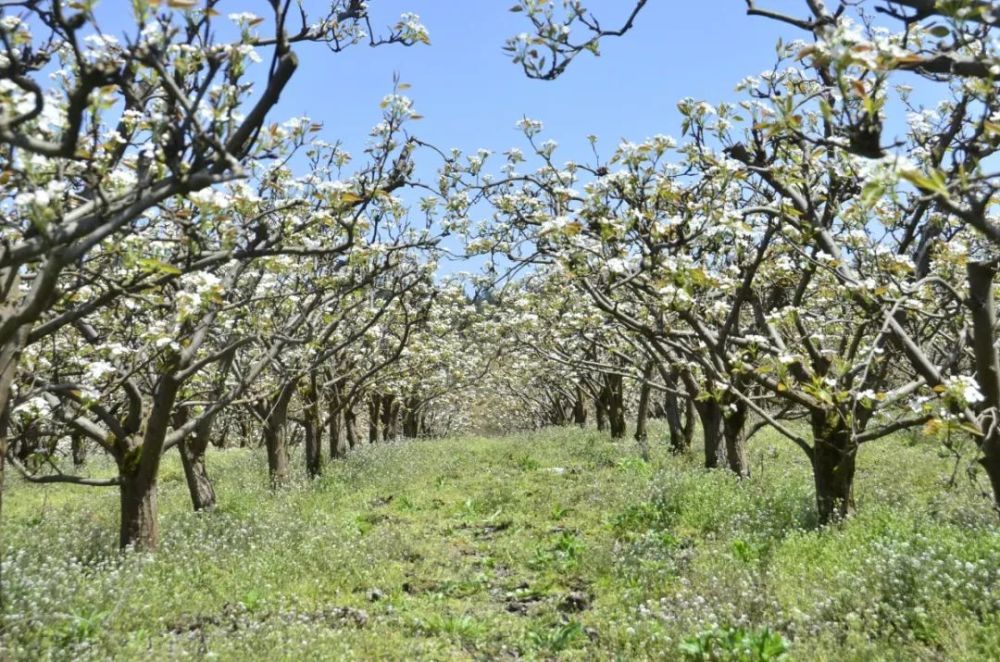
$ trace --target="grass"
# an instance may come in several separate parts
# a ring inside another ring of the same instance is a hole
[[[798,449],[763,433],[751,443],[754,476],[749,482],[699,469],[697,457],[671,457],[657,443],[650,463],[640,461],[631,442],[613,443],[595,432],[564,429],[497,439],[465,438],[371,447],[329,466],[324,478],[271,495],[261,452],[218,450],[208,457],[221,502],[216,513],[192,514],[177,457],[169,456],[161,476],[161,550],[154,556],[116,554],[117,495],[114,491],[64,486],[30,486],[11,479],[4,500],[1,659],[160,659],[187,656],[228,660],[373,659],[778,659],[997,659],[1000,655],[1000,540],[989,505],[966,483],[944,489],[950,466],[930,443],[892,439],[862,450],[858,480],[858,514],[843,525],[816,527],[808,468]]]

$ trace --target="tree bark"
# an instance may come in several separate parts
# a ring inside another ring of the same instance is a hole
[[[86,443],[81,434],[74,434],[71,439],[71,450],[73,463],[75,467],[82,467],[86,462],[87,450]]]
[[[607,410],[604,400],[605,390],[602,388],[599,394],[594,397],[595,417],[597,430],[604,432],[607,428]]]
[[[607,392],[608,414],[608,419],[611,437],[615,439],[620,439],[625,437],[627,430],[627,424],[625,416],[623,380],[622,375],[614,374],[605,374],[605,380]]]
[[[328,403],[329,448],[330,459],[344,459],[347,455],[347,444],[341,429],[341,424],[344,414],[341,408],[339,400],[339,393],[335,393]]]
[[[157,483],[155,475],[149,476],[137,466],[121,471],[120,500],[120,531],[119,544],[122,549],[130,548],[139,551],[152,551],[156,548],[158,537]]]
[[[651,389],[650,382],[655,366],[652,361],[648,361],[643,372],[643,382],[640,388],[640,393],[636,417],[636,423],[635,438],[639,445],[643,459],[649,461],[649,455],[647,421],[649,413]]]
[[[383,441],[393,441],[397,439],[399,435],[398,420],[399,422],[400,405],[399,400],[392,394],[388,394],[385,398],[382,405],[383,412],[382,416],[383,420]]]
[[[725,453],[729,468],[741,478],[749,478],[751,470],[746,447],[745,428],[748,412],[748,407],[744,402],[733,398],[725,398],[722,407],[723,419],[722,424],[725,443]]]
[[[369,443],[373,444],[379,441],[379,430],[381,402],[381,396],[377,394],[372,394],[368,402],[369,418],[369,426],[368,433]]]
[[[664,397],[663,407],[664,413],[668,426],[671,452],[679,454],[686,452],[690,449],[690,438],[686,435],[682,420],[678,397],[675,393],[667,391]],[[672,371],[667,374],[666,386],[671,389],[677,389],[676,373]]]
[[[270,484],[273,490],[287,483],[290,477],[290,472],[288,450],[288,430],[287,421],[288,407],[296,387],[295,381],[289,381],[282,388],[278,395],[264,403],[265,410],[262,419],[262,433],[264,445],[267,451]]]
[[[420,427],[420,400],[416,397],[411,395],[407,400],[403,416],[403,436],[407,438],[415,438],[419,436],[421,432]]]
[[[202,443],[196,436],[183,439],[178,446],[186,481],[194,511],[207,511],[215,508],[217,500],[213,485],[208,475],[205,456],[208,443]]]
[[[115,455],[119,470],[121,506],[120,545],[121,549],[130,548],[142,551],[151,551],[155,549],[158,538],[157,478],[167,432],[169,428],[180,383],[173,374],[168,372],[160,375],[153,390],[152,404],[145,419],[141,436],[132,436],[117,440]]]
[[[178,449],[192,505],[195,511],[212,510],[216,504],[216,497],[213,486],[207,472],[205,457],[215,418],[214,414],[199,422],[193,433],[181,440],[178,444]],[[183,425],[187,422],[189,414],[187,408],[183,408],[174,415],[174,424],[175,428]]]
[[[319,477],[322,473],[323,465],[322,438],[322,425],[319,412],[319,398],[315,371],[310,377],[303,395],[304,406],[305,456],[307,475],[311,478]]]
[[[685,450],[689,450],[693,444],[696,426],[696,422],[698,418],[697,412],[693,398],[687,397],[685,400],[685,410],[683,434],[684,438],[684,444]]]
[[[722,412],[718,402],[711,398],[693,402],[702,426],[704,441],[705,467],[711,469],[722,467],[726,465],[726,450],[722,432]]]
[[[548,424],[555,426],[563,426],[566,422],[565,410],[563,406],[562,400],[558,394],[554,395],[548,395],[549,405]]]
[[[353,403],[348,403],[343,411],[344,423],[344,429],[349,449],[355,449],[359,444],[357,433],[357,419]]]
[[[971,261],[966,265],[969,287],[969,304],[973,325],[973,351],[975,359],[977,383],[984,401],[975,406],[984,434],[979,443],[982,455],[979,461],[989,478],[993,492],[994,507],[1000,511],[1000,419],[1000,358],[997,351],[995,333],[997,326],[993,285],[998,270],[991,264]],[[993,412],[989,417],[982,416],[986,412]]]
[[[586,427],[587,411],[585,404],[583,391],[578,385],[575,390],[575,397],[573,411],[573,420],[576,425],[582,428]]]
[[[29,330],[27,325],[23,325],[9,341],[5,343],[0,351],[0,420],[4,421],[4,428],[9,416],[10,392],[20,359],[27,342]],[[3,500],[5,485],[5,466],[8,447],[8,436],[6,428],[0,436],[0,516],[2,516]],[[20,280],[16,274],[11,278],[6,271],[0,271],[4,281],[10,283],[4,297],[5,302],[10,301],[9,292],[17,292]],[[5,303],[0,308],[0,317],[9,313],[13,308],[13,304]]]
[[[857,448],[853,442],[850,428],[839,413],[834,410],[814,410],[810,416],[814,440],[812,462],[819,520],[822,525],[841,520],[850,514],[854,506],[853,493]]]

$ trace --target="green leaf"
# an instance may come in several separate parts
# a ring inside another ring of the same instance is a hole
[[[168,263],[152,258],[140,258],[137,263],[140,267],[149,272],[156,273],[161,273],[173,275],[180,275],[182,270]]]
[[[901,176],[919,188],[926,191],[932,192],[945,197],[949,194],[948,187],[943,174],[940,170],[935,169],[926,174],[916,170],[907,170],[900,172]]]
[[[881,198],[885,192],[885,188],[882,182],[872,180],[866,183],[863,188],[861,194],[861,200],[863,205],[870,208],[876,204]]]

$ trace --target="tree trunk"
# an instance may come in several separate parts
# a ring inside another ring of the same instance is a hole
[[[73,463],[75,467],[82,467],[86,462],[87,450],[86,443],[82,435],[74,434],[71,440],[71,450]]]
[[[668,424],[671,452],[676,453],[684,453],[690,449],[690,439],[686,436],[681,417],[681,413],[677,395],[670,391],[665,392],[663,404],[664,416]],[[671,372],[667,374],[666,386],[671,389],[677,389],[677,381],[675,373]]]
[[[379,425],[380,419],[381,397],[377,394],[372,394],[368,402],[369,418],[369,423],[368,436],[370,445],[376,443],[379,439]]]
[[[287,419],[288,407],[297,385],[292,381],[286,383],[277,396],[264,404],[266,409],[262,418],[262,433],[264,445],[267,451],[270,484],[273,490],[287,483],[290,477],[290,472],[288,450],[288,432]]]
[[[158,538],[157,477],[167,433],[171,422],[180,382],[172,373],[164,372],[159,377],[153,390],[152,404],[144,420],[141,436],[117,440],[115,456],[119,467],[121,512],[120,545],[122,549],[129,547],[143,551],[155,550]]]
[[[555,426],[561,426],[565,424],[565,414],[561,399],[558,395],[548,395],[549,405],[548,424]]]
[[[227,417],[225,424],[217,435],[213,435],[210,443],[217,448],[221,449],[225,449],[229,447],[229,433],[231,425],[231,419]]]
[[[239,448],[243,449],[247,448],[251,434],[251,427],[249,417],[243,416],[238,416],[237,418],[239,429]]]
[[[274,489],[281,487],[288,482],[290,475],[289,459],[287,445],[287,426],[285,422],[277,422],[273,425],[265,425],[263,431],[264,443],[267,453],[270,486]]]
[[[575,424],[582,428],[586,427],[587,413],[584,399],[584,395],[581,388],[577,385],[575,392],[575,397],[573,411],[573,420]]]
[[[305,458],[307,475],[311,478],[315,478],[321,475],[323,466],[322,437],[322,426],[319,413],[319,400],[315,372],[310,377],[304,395]]]
[[[359,444],[357,432],[357,419],[353,403],[348,403],[343,410],[344,425],[344,429],[349,449],[355,449]]]
[[[685,450],[689,450],[693,443],[698,416],[693,397],[686,397],[684,410],[685,412],[683,433]]]
[[[10,391],[29,332],[29,326],[24,324],[0,350],[0,420],[6,422],[9,417]],[[17,292],[19,287],[20,279],[16,274],[12,279],[8,276],[6,271],[0,271],[0,277],[9,284],[8,289],[4,296],[4,303],[0,308],[0,318],[4,317],[12,312],[13,307],[10,303],[10,292]],[[5,429],[0,436],[0,516],[2,516],[3,496],[5,486],[6,456],[8,448],[7,433]]]
[[[157,486],[155,475],[149,476],[137,467],[121,472],[122,482],[120,486],[120,509],[121,513],[119,545],[121,549],[131,548],[137,551],[153,551],[156,547],[158,538]]]
[[[741,478],[750,478],[750,465],[746,448],[745,428],[748,412],[747,405],[741,401],[732,401],[723,400],[722,410],[723,414],[722,426],[725,443],[725,452],[729,468]]]
[[[994,300],[993,285],[997,270],[992,264],[970,261],[967,265],[967,272],[970,296],[969,303],[973,324],[973,344],[977,383],[984,400],[976,406],[977,413],[983,418],[982,413],[986,411],[994,411],[994,416],[979,425],[985,433],[979,443],[982,456],[979,460],[987,474],[993,491],[994,507],[1000,511],[1000,427],[995,417],[1000,410],[1000,358],[997,351],[995,333],[997,322]]]
[[[346,383],[343,378],[335,382],[332,388],[328,402],[328,419],[330,441],[329,446],[331,458],[343,459],[347,456],[348,448],[348,441],[345,433],[347,410],[347,404],[343,397]]]
[[[331,459],[344,459],[347,455],[347,444],[345,439],[341,432],[341,423],[344,413],[340,408],[339,397],[339,393],[334,400],[332,397],[328,404],[329,446],[329,450]]]
[[[594,397],[595,417],[597,430],[602,432],[606,430],[607,426],[607,412],[604,400],[605,390],[602,388],[599,394]]]
[[[381,405],[381,441],[386,442],[392,440],[393,436],[391,432],[392,407],[394,400],[394,396],[390,394],[382,396]]]
[[[608,405],[608,420],[612,439],[620,439],[625,437],[627,430],[627,424],[625,416],[623,380],[622,375],[612,374],[607,374],[605,377],[607,387]]]
[[[322,451],[321,432],[322,429],[317,420],[308,417],[304,422],[304,451],[307,477],[312,478],[318,478],[322,473],[323,455]]]
[[[8,448],[9,416],[9,403],[5,403],[0,410],[0,534],[2,534],[3,497],[5,485],[6,467],[5,467]],[[0,557],[0,609],[4,606],[2,591],[3,582],[2,573],[2,557]],[[3,542],[2,536],[0,536],[0,546]]]
[[[203,444],[197,439],[197,435],[181,441],[178,446],[182,464],[194,511],[205,511],[214,509],[216,502],[216,493],[207,472],[205,457],[207,443]]]
[[[382,416],[383,422],[383,441],[393,441],[398,438],[399,434],[398,423],[399,419],[400,405],[399,400],[392,394],[388,394],[385,398],[382,405],[383,412]]]
[[[857,448],[852,442],[850,428],[836,410],[814,410],[810,416],[814,440],[812,462],[819,520],[822,525],[841,520],[848,516],[854,507],[853,492]]]
[[[640,393],[636,417],[636,423],[635,438],[639,445],[642,456],[644,460],[648,461],[649,457],[647,421],[649,413],[651,389],[650,382],[655,366],[653,362],[649,361],[646,365],[643,372],[643,382],[640,388]]]
[[[726,450],[722,430],[723,415],[718,402],[711,398],[696,401],[694,405],[702,426],[704,441],[705,467],[711,469],[722,467],[726,465]]]
[[[1000,512],[1000,426],[992,425],[988,434],[982,439],[981,446],[983,455],[979,462],[984,468],[990,481],[993,492],[994,508]]]
[[[415,438],[419,436],[421,432],[420,427],[420,400],[416,397],[411,395],[407,400],[403,416],[403,436],[407,438]]]
[[[182,439],[178,444],[178,449],[186,481],[194,510],[199,511],[211,510],[216,506],[216,496],[207,472],[205,457],[215,419],[214,414],[200,421],[193,433]],[[182,408],[174,414],[174,427],[178,428],[187,422],[189,414],[187,408]]]

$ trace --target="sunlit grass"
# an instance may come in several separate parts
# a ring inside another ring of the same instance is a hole
[[[658,444],[650,464],[638,460],[633,442],[614,443],[592,431],[565,429],[499,439],[467,438],[373,447],[328,467],[327,475],[312,484],[302,478],[277,496],[267,491],[262,453],[244,450],[216,451],[208,458],[221,503],[216,513],[192,514],[178,461],[171,454],[161,475],[161,550],[154,556],[120,557],[115,550],[117,493],[90,488],[29,486],[12,479],[4,501],[3,636],[0,657],[156,659],[210,654],[221,659],[466,659],[501,657],[604,659],[616,657],[671,659],[743,644],[780,652],[780,636],[793,659],[993,659],[1000,655],[1000,542],[988,504],[966,483],[944,489],[951,468],[930,445],[891,440],[862,450],[856,518],[835,528],[816,529],[809,470],[798,449],[768,436],[753,439],[753,480],[741,482],[723,472],[703,472],[696,457],[671,457]]]

